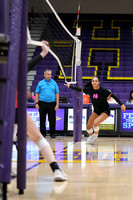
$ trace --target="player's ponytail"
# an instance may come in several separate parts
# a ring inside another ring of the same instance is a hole
[[[84,88],[88,87],[89,88],[93,88],[92,83],[91,85],[91,81],[87,82],[84,86]]]

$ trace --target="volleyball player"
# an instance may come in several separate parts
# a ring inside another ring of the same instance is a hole
[[[52,170],[54,173],[54,180],[57,181],[66,181],[68,179],[66,174],[61,170],[58,164],[55,159],[53,152],[49,144],[45,138],[42,135],[34,122],[28,113],[27,111],[27,134],[30,138],[39,148],[42,154],[50,166]],[[43,46],[42,48],[42,52],[38,55],[32,60],[29,62],[28,67],[28,71],[29,71],[41,60],[48,54],[48,50],[46,50]],[[42,41],[43,44],[49,45],[47,41]]]
[[[107,119],[110,115],[110,109],[109,105],[107,101],[107,98],[111,97],[115,99],[119,104],[121,106],[121,110],[125,111],[126,108],[118,98],[108,90],[100,86],[100,81],[98,77],[93,77],[91,81],[85,85],[85,86],[83,89],[78,87],[74,87],[67,83],[65,84],[67,87],[79,92],[82,92],[89,95],[91,99],[92,105],[93,103],[94,110],[91,115],[87,123],[87,133],[89,134],[89,138],[87,139],[87,143],[90,144],[94,144],[98,136],[99,128],[100,123]],[[93,133],[94,130],[94,135]]]

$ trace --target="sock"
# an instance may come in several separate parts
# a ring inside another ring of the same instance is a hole
[[[57,162],[53,162],[49,164],[51,165],[50,166],[53,172],[58,169],[60,169]]]

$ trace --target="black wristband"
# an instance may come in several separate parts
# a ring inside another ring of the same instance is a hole
[[[37,104],[38,104],[38,102],[34,103]]]

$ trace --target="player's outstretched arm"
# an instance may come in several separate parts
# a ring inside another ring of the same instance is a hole
[[[122,109],[125,113],[126,108],[124,104],[121,104],[123,103],[119,100],[118,96],[117,98],[114,94],[110,94],[112,95],[110,96],[116,100],[117,103],[118,101],[118,103],[121,107],[121,111]]]
[[[71,86],[70,84],[66,82],[66,84],[64,84],[65,86],[79,92],[83,92],[83,89],[78,87]]]
[[[34,57],[28,64],[28,71],[27,69],[28,72],[34,68],[48,53],[49,48],[49,43],[46,41],[42,41],[42,43],[48,46],[46,49],[43,45],[42,48],[42,50],[40,54]]]

